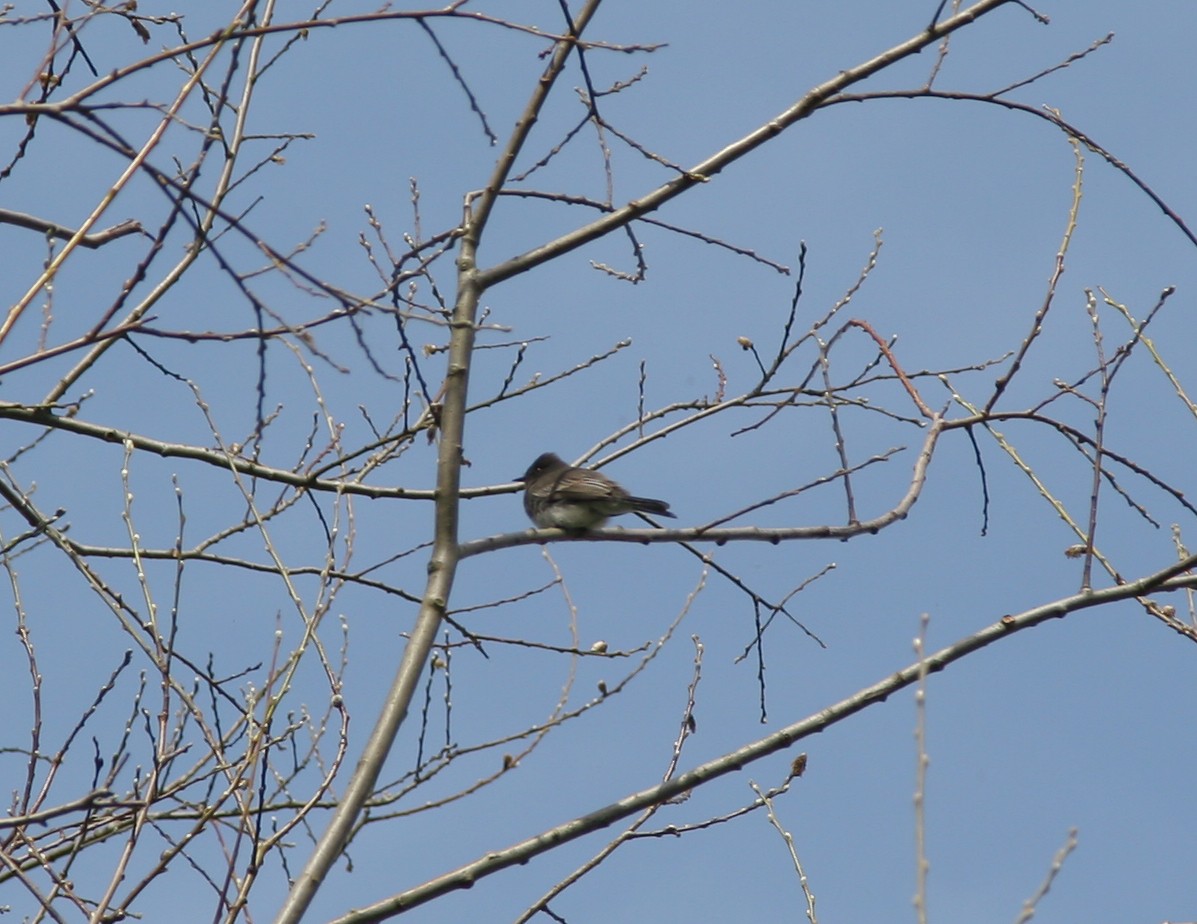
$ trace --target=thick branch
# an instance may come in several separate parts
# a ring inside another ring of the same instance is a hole
[[[297,471],[268,466],[225,451],[187,444],[166,442],[110,427],[55,414],[47,406],[0,403],[0,419],[12,419],[65,431],[114,444],[128,445],[135,449],[161,456],[190,459],[267,481],[289,485],[307,490],[360,495],[374,498],[385,497],[431,500],[436,497],[436,490],[372,486],[353,481],[323,478]]]
[[[792,106],[759,128],[644,196],[570,233],[482,272],[481,283],[486,288],[599,238],[658,208],[695,186],[706,182],[726,167],[774,138],[797,122],[816,111],[837,94],[932,44],[1011,0],[983,0],[973,6],[894,47],[866,62],[840,72],[833,78],[814,88]]]
[[[51,237],[67,240],[76,237],[78,231],[56,223],[20,212],[0,208],[0,223],[14,225],[43,233]],[[86,248],[95,249],[117,238],[143,231],[140,223],[135,220],[129,219],[103,230],[79,236],[78,244]]]
[[[451,324],[452,330],[440,423],[434,545],[428,567],[429,576],[421,607],[386,700],[340,804],[276,919],[277,924],[298,924],[334,862],[339,857],[377,781],[407,711],[445,614],[459,558],[457,535],[459,495],[469,377],[475,338],[478,303],[486,287],[476,269],[476,252],[487,217],[517,155],[574,48],[574,43],[591,19],[601,0],[590,0],[576,18],[571,35],[559,41],[549,63],[494,170],[488,186],[471,211],[468,202],[458,261],[458,291]]]
[[[970,636],[908,666],[828,708],[754,742],[682,774],[499,851],[495,851],[467,865],[407,891],[338,918],[332,924],[366,924],[386,919],[455,890],[474,886],[479,879],[511,866],[526,863],[532,858],[585,835],[604,828],[647,807],[660,804],[698,786],[732,772],[821,731],[887,698],[896,692],[990,644],[1051,619],[1096,606],[1134,598],[1154,591],[1187,589],[1197,585],[1197,576],[1176,577],[1197,566],[1197,556],[1193,556],[1134,582],[1094,592],[1083,592],[1001,619]]]
[[[459,550],[460,558],[465,558],[498,549],[554,541],[609,541],[645,544],[668,542],[713,542],[720,545],[730,541],[763,541],[777,544],[783,541],[818,539],[845,539],[864,534],[873,534],[888,526],[905,518],[917,500],[925,483],[927,469],[945,421],[942,415],[935,415],[921,451],[913,469],[909,489],[896,506],[875,518],[839,526],[825,525],[802,527],[765,528],[760,527],[653,529],[601,529],[578,533],[556,528],[531,529],[516,533],[507,533],[463,543]]]

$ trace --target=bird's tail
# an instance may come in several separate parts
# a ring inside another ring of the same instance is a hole
[[[676,518],[676,515],[670,512],[669,504],[661,500],[651,498],[637,497],[628,497],[628,502],[632,509],[647,513],[651,513],[670,518]]]

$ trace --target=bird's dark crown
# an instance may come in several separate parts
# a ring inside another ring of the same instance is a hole
[[[523,475],[515,480],[519,482],[526,482],[542,473],[567,466],[561,458],[552,452],[545,452],[538,457],[529,467]]]

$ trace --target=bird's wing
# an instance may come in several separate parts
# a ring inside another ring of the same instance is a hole
[[[554,487],[551,495],[555,498],[570,501],[587,501],[617,499],[623,500],[629,495],[618,485],[600,473],[583,470],[575,470],[568,473],[568,477],[562,478]]]

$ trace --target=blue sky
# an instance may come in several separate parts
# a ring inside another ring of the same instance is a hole
[[[479,634],[627,650],[656,639],[687,610],[663,652],[617,696],[551,733],[516,769],[469,799],[364,828],[308,915],[326,921],[659,781],[677,735],[700,637],[704,660],[683,770],[816,712],[908,665],[923,612],[934,651],[1013,613],[1078,591],[1082,563],[1063,554],[1077,539],[992,438],[977,430],[990,500],[987,531],[974,449],[959,429],[942,437],[922,497],[904,522],[849,542],[742,543],[703,551],[772,601],[833,565],[791,602],[791,610],[827,647],[781,620],[766,633],[768,724],[760,724],[756,661],[735,659],[754,638],[752,607],[742,592],[709,574],[689,554],[669,544],[562,543],[546,547],[566,586],[457,618]],[[1073,827],[1080,840],[1038,911],[1045,921],[1193,920],[1197,811],[1186,780],[1195,760],[1193,644],[1127,602],[1072,614],[992,645],[930,678],[927,691],[929,919],[1009,922],[1038,886]],[[1018,348],[1044,298],[1068,222],[1078,164],[1064,134],[1041,119],[975,100],[877,99],[825,108],[653,216],[796,268],[800,243],[808,248],[797,335],[852,288],[881,235],[876,267],[840,317],[867,320],[911,374],[978,366]],[[498,393],[522,341],[529,344],[514,383],[572,368],[630,338],[631,346],[554,387],[471,414],[466,427],[464,486],[503,485],[545,449],[575,459],[637,417],[641,374],[648,409],[717,394],[716,359],[732,395],[751,386],[758,369],[738,336],[772,356],[789,310],[795,278],[709,243],[640,225],[647,277],[635,286],[592,268],[636,269],[627,239],[616,233],[487,291],[488,321],[470,383],[475,401]],[[251,134],[306,133],[229,199],[252,233],[284,253],[325,229],[296,260],[318,279],[363,296],[383,287],[359,243],[371,205],[395,251],[413,228],[410,180],[418,182],[423,236],[455,226],[465,193],[483,186],[496,153],[425,33],[411,21],[314,28],[261,78],[251,107]],[[856,3],[642,4],[608,2],[593,21],[591,40],[664,46],[638,55],[592,50],[587,59],[595,87],[644,77],[600,106],[613,125],[671,162],[691,166],[772,118],[814,86],[920,32],[932,4]],[[1190,159],[1196,126],[1189,61],[1197,10],[1185,4],[1042,3],[1046,26],[1012,3],[954,36],[936,88],[984,95],[1056,65],[1114,32],[1108,45],[1008,97],[1053,109],[1125,163],[1187,222],[1197,213]],[[775,787],[799,750],[810,767],[777,802],[826,921],[914,920],[915,697],[910,690],[663,809],[648,828],[697,823],[752,801],[748,780]],[[998,409],[1026,410],[1097,365],[1085,292],[1101,289],[1142,320],[1168,285],[1177,289],[1149,330],[1152,342],[1191,395],[1195,247],[1144,193],[1094,152],[1083,149],[1083,200],[1045,330]],[[259,373],[266,375],[264,460],[295,466],[325,410],[355,447],[400,410],[403,363],[392,323],[376,313],[361,324],[382,376],[341,323],[314,332],[320,356],[274,344],[259,368],[254,344],[136,337],[153,361],[196,384],[226,442],[244,441],[255,423]],[[564,920],[801,920],[805,904],[780,836],[756,813],[702,832],[632,842],[551,905]],[[245,505],[224,471],[140,452],[128,462],[132,504],[123,501],[121,447],[57,432],[10,468],[44,512],[63,508],[76,541],[128,548],[127,514],[147,546],[170,548],[179,529],[174,481],[182,492],[188,546],[240,519]],[[686,527],[830,474],[840,466],[828,415],[812,398],[758,430],[732,436],[763,412],[731,412],[642,448],[604,470],[636,493],[667,499]],[[48,743],[62,739],[130,643],[64,558],[44,547],[18,560],[22,604],[38,643]],[[571,709],[630,672],[634,659],[572,659],[540,648],[453,649],[451,741],[463,748],[545,723],[568,682]],[[278,578],[190,563],[179,587],[179,649],[228,676],[296,643],[300,624]],[[191,390],[121,343],[67,392],[84,421],[208,447],[214,438]],[[1190,493],[1195,420],[1140,345],[1111,388],[1106,445]],[[346,623],[350,767],[396,665],[416,607],[392,594],[350,585],[335,599],[320,634],[336,661]],[[30,152],[0,184],[0,207],[77,225],[125,166],[72,130],[43,117]],[[544,67],[544,41],[480,22],[431,22],[502,141]],[[903,495],[923,431],[870,408],[914,416],[901,390],[887,380],[856,389],[868,405],[841,413],[849,462],[905,448],[854,477],[861,518],[879,515]],[[1096,543],[1128,579],[1175,561],[1172,523],[1192,547],[1192,515],[1145,479],[1116,468],[1119,483],[1159,524],[1154,526],[1104,485]],[[613,827],[411,912],[417,922],[510,920],[614,835]],[[49,344],[88,330],[147,249],[129,238],[72,257],[54,285]],[[201,260],[152,310],[157,330],[240,331],[257,323],[245,299],[210,258]],[[357,499],[339,535],[353,534],[355,570],[381,563],[429,537],[433,507],[425,501]],[[1093,472],[1052,428],[1012,419],[995,424],[1075,517],[1086,520]],[[479,253],[483,264],[500,262],[592,219],[583,206],[503,197]],[[451,608],[516,597],[555,579],[541,548],[524,545],[462,562]],[[524,187],[602,199],[607,186],[594,130],[588,129]],[[97,16],[80,35],[101,74],[178,40],[164,25],[144,47],[124,20]],[[843,490],[836,482],[779,503],[736,524],[807,526],[845,521]],[[192,906],[198,921],[216,914],[211,887],[181,864],[137,905],[150,921]],[[23,296],[47,259],[41,235],[0,223],[5,304]],[[545,155],[581,117],[576,66],[557,85],[516,171]],[[270,536],[292,568],[324,560],[324,525],[305,501],[277,519]],[[32,712],[25,658],[11,631],[3,645],[8,747],[27,746]],[[447,796],[496,771],[513,744],[464,758],[394,806],[401,812]],[[647,193],[672,175],[608,134],[616,206]],[[45,52],[34,26],[0,28],[0,78],[14,100]],[[517,494],[464,501],[463,540],[527,528]],[[332,308],[277,274],[250,277],[250,286],[278,316],[296,323]],[[421,438],[370,482],[424,489],[435,484],[435,449]],[[118,197],[99,226],[132,217],[155,229],[169,203],[143,176]],[[36,404],[78,354],[6,373],[2,399]],[[98,99],[170,101],[182,78],[169,62],[119,84]],[[860,93],[922,87],[935,57],[929,50],[852,89]],[[126,676],[88,729],[111,752],[137,684]],[[832,379],[846,383],[876,356],[869,342],[848,334],[832,350]],[[37,351],[43,296],[0,346],[0,365]],[[557,4],[524,1],[465,7],[557,30]],[[305,660],[290,705],[323,714],[330,694],[320,666]],[[414,764],[422,702],[415,704],[382,779],[400,778]],[[391,586],[419,594],[427,558],[418,551],[375,572]],[[151,158],[161,171],[195,156],[197,134],[176,126]],[[76,744],[50,804],[87,789],[91,752]],[[272,917],[286,884],[274,862],[249,900],[256,920]],[[105,114],[134,145],[146,139],[158,116],[144,107]],[[1002,365],[949,375],[961,395],[983,403]],[[185,14],[190,38],[212,33],[237,7],[218,3]],[[221,251],[244,273],[267,263],[249,239],[227,234]],[[187,236],[174,233],[135,296],[142,298],[182,254]],[[23,114],[0,106],[0,146],[6,164],[26,128]],[[1062,397],[1047,412],[1091,434],[1093,406]],[[155,563],[146,572],[160,609],[172,606],[174,564]],[[1098,313],[1108,353],[1129,338],[1126,321],[1105,306]],[[444,688],[432,682],[428,749],[444,742]],[[98,562],[110,583],[141,603],[131,564]],[[218,551],[264,561],[260,536],[223,542]],[[5,419],[5,459],[40,432]],[[101,854],[72,873],[81,882],[104,882],[113,860]],[[807,344],[780,380],[793,386],[819,358]],[[930,375],[915,380],[933,408],[949,403],[946,385]],[[412,323],[414,348],[446,342],[443,328]],[[18,790],[25,759],[10,752],[0,767]],[[0,901],[28,913],[28,895],[9,881]],[[295,831],[289,871],[301,868],[311,842]],[[443,352],[422,360],[433,391],[443,375]],[[133,865],[147,865],[164,846],[147,836]],[[62,89],[74,93],[92,78],[76,63]],[[9,510],[0,518],[6,543],[25,527]],[[454,279],[447,259],[435,281],[450,302]],[[295,584],[313,607],[318,583],[303,576]],[[325,15],[368,12],[367,4],[340,4]],[[1160,597],[1192,624],[1185,598]],[[199,184],[208,191],[220,165],[214,156]],[[241,169],[276,142],[251,144]],[[220,846],[206,840],[195,851],[211,862]],[[45,11],[18,3],[10,19]],[[183,117],[206,123],[196,101]]]

